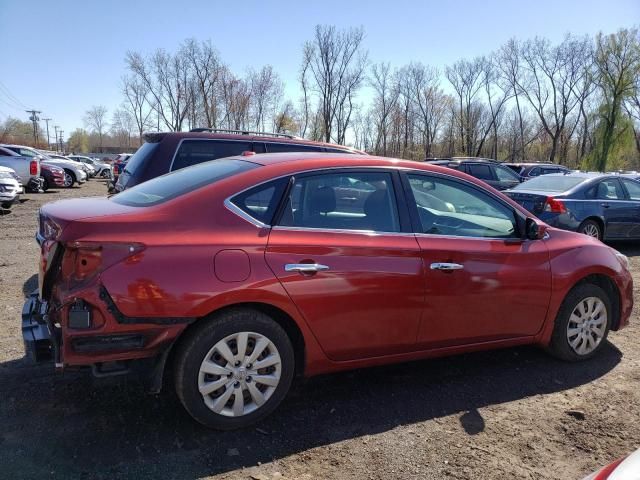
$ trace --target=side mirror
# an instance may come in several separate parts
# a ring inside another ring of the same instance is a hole
[[[432,191],[436,189],[436,185],[434,182],[430,181],[423,181],[422,185],[422,189],[426,191]]]
[[[525,235],[527,239],[532,240],[538,240],[543,238],[547,229],[544,226],[539,224],[535,219],[529,217],[526,219],[525,230]]]

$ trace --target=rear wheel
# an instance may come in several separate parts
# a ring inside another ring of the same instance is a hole
[[[49,183],[46,177],[42,177],[43,179],[42,186],[42,190],[46,192],[49,188]]]
[[[602,229],[599,223],[594,220],[584,220],[578,229],[578,232],[598,239],[598,240],[602,240]]]
[[[582,284],[571,290],[565,299],[557,315],[551,342],[549,346],[551,353],[558,358],[569,361],[577,361],[587,359],[595,355],[601,348],[607,337],[610,328],[612,311],[611,302],[606,292],[595,284]]]
[[[290,388],[295,368],[293,347],[285,331],[268,316],[258,311],[242,309],[227,311],[195,327],[180,344],[176,357],[175,380],[176,392],[187,411],[199,422],[208,427],[225,430],[229,430],[249,426],[271,413],[281,402]]]

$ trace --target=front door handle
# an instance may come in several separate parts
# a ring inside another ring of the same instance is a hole
[[[284,268],[286,272],[297,272],[302,274],[309,273],[315,273],[321,271],[329,270],[329,266],[315,263],[306,263],[302,264],[285,264]]]
[[[611,206],[607,203],[602,203],[601,206],[605,208],[609,208]]]
[[[439,263],[433,263],[430,265],[430,269],[432,270],[449,271],[460,270],[464,268],[464,266],[460,264],[454,263],[443,263],[437,262]]]

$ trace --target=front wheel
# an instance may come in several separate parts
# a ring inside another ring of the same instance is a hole
[[[612,313],[611,302],[606,292],[598,286],[593,284],[582,284],[571,290],[565,299],[558,313],[549,347],[551,353],[562,360],[571,361],[585,360],[597,354],[605,342],[611,325]]]
[[[64,187],[67,188],[71,188],[74,184],[77,181],[73,172],[65,169],[64,172]]]
[[[229,430],[249,426],[271,413],[283,400],[291,385],[295,369],[295,358],[291,341],[282,327],[265,314],[253,310],[244,309],[228,311],[207,320],[194,328],[180,344],[176,353],[175,386],[177,394],[186,409],[194,419],[208,427],[224,430]]]

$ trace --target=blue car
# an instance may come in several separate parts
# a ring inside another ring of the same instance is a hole
[[[555,227],[578,232],[603,240],[640,239],[640,182],[619,175],[575,172],[567,174],[550,174],[531,179],[505,192],[511,198],[548,224]]]

